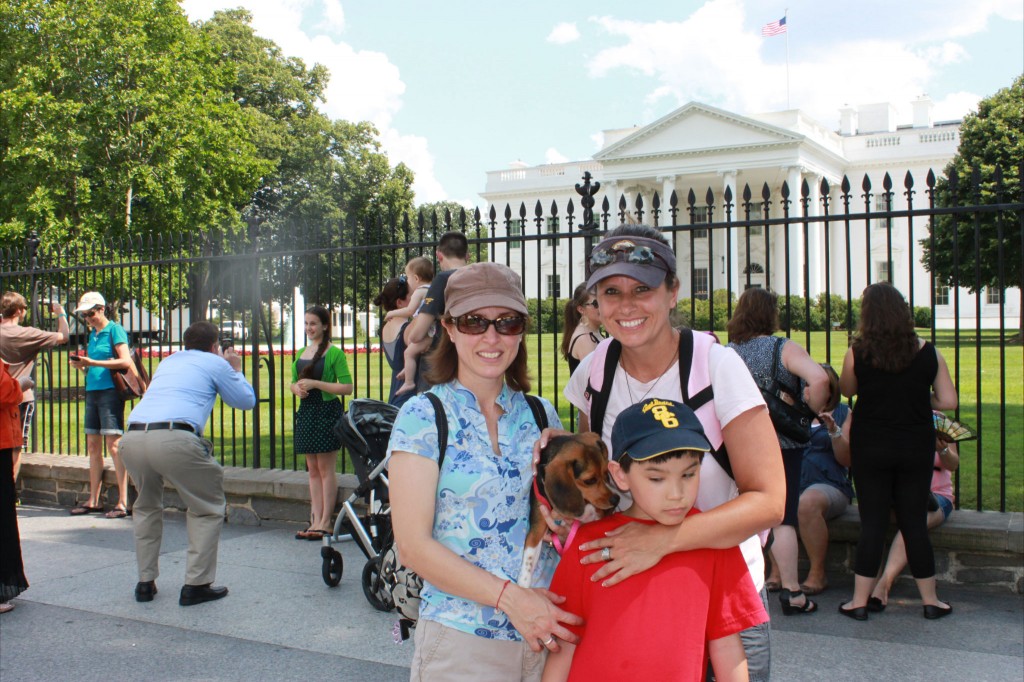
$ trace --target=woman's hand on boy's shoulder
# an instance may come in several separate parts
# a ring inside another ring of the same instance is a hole
[[[632,576],[649,569],[657,564],[665,555],[677,528],[655,524],[627,523],[609,532],[603,537],[581,544],[580,548],[582,564],[605,563],[591,578],[592,581],[602,581],[603,586],[610,587]],[[611,551],[604,552],[605,547]]]

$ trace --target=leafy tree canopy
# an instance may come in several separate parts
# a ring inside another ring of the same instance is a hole
[[[960,142],[958,151],[945,170],[945,176],[936,181],[935,202],[938,206],[1008,203],[1021,201],[1021,169],[1024,162],[1024,74],[1010,86],[979,102],[978,111],[965,117],[960,129]],[[946,215],[936,217],[933,223],[934,245],[931,239],[922,240],[925,267],[935,275],[937,281],[948,286],[965,286],[973,293],[982,288],[1000,287],[1000,263],[1002,267],[1002,287],[1021,288],[1023,258],[1019,218],[1009,211],[977,213],[979,229],[977,248],[975,244],[975,215]],[[976,171],[981,183],[976,186],[972,178]]]

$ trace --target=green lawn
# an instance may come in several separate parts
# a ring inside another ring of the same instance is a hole
[[[962,444],[957,493],[961,508],[1002,509],[1024,512],[1024,354],[1019,346],[1008,346],[1002,359],[996,332],[983,332],[979,345],[974,335],[961,332],[957,354],[953,332],[938,332],[936,344],[947,361],[960,395],[960,418],[979,432],[981,439]],[[260,467],[304,469],[292,452],[292,420],[297,401],[288,390],[292,355],[260,356],[259,371]],[[207,430],[225,465],[256,466],[254,439],[256,414],[233,410],[217,402]],[[72,453],[85,453],[80,423],[85,404],[73,395],[63,401],[38,400],[40,451]],[[557,335],[543,334],[528,338],[528,349],[534,382],[533,391],[553,401],[566,427],[570,425],[570,405],[560,393],[568,379],[568,366],[557,356]],[[391,372],[381,353],[350,353],[348,357],[357,397],[386,398]],[[832,334],[828,345],[825,332],[795,332],[791,338],[808,348],[814,359],[830,362],[839,371],[847,345],[847,336],[842,332]],[[79,376],[68,369],[65,352],[51,354],[51,382],[40,372],[41,388],[81,386]],[[251,357],[246,357],[244,369],[250,380],[255,372]],[[338,470],[351,472],[351,466],[343,457]],[[980,395],[976,369],[980,353],[981,374]],[[537,359],[543,357],[543,366],[539,371]],[[718,332],[723,343],[727,340],[724,332]],[[1000,488],[1005,480],[1005,494]]]

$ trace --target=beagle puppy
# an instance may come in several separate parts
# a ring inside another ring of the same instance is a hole
[[[608,449],[596,432],[553,437],[542,451],[535,476],[531,504],[531,521],[525,544],[523,563],[517,584],[523,587],[529,587],[545,533],[549,530],[539,507],[544,506],[566,519],[575,519],[579,522],[587,522],[603,517],[617,506],[619,498],[608,482]],[[561,552],[561,542],[555,537],[554,543]]]

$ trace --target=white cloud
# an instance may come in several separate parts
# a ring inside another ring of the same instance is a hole
[[[325,19],[329,27],[340,33],[344,30],[345,24],[345,17],[343,8],[340,0],[323,0],[324,8],[324,13]]]
[[[575,23],[569,22],[562,22],[555,26],[547,37],[546,41],[556,44],[566,44],[580,40],[580,34]]]
[[[594,133],[589,137],[593,142],[595,146],[595,149],[599,150],[603,148],[605,144],[605,136],[603,131]]]
[[[546,151],[545,156],[545,162],[548,164],[559,164],[568,162],[569,159],[553,147],[549,147]]]
[[[932,113],[934,121],[960,120],[969,113],[977,111],[977,106],[982,96],[974,93],[966,92],[954,92],[936,102]]]
[[[838,122],[839,105],[889,101],[898,107],[901,119],[909,117],[909,100],[927,90],[943,66],[968,60],[970,56],[961,44],[949,39],[951,35],[964,35],[983,29],[990,16],[1021,16],[1021,3],[983,0],[967,10],[956,0],[936,0],[964,10],[955,12],[919,11],[914,15],[925,25],[915,28],[914,37],[855,39],[816,44],[808,40],[789,64],[787,99],[787,64],[779,59],[777,46],[759,35],[759,26],[749,26],[742,0],[710,0],[682,22],[635,22],[603,16],[590,19],[619,44],[601,49],[587,65],[592,78],[611,77],[617,69],[631,70],[655,80],[644,101],[647,122],[666,112],[665,99],[674,107],[694,100],[744,114],[783,109],[790,105],[804,110],[828,126]],[[971,94],[961,93],[944,99],[943,110],[963,109]],[[938,16],[947,27],[941,34],[931,26]],[[956,31],[948,29],[951,16],[956,16]]]
[[[406,86],[398,69],[383,52],[356,49],[335,37],[344,28],[345,20],[341,0],[193,0],[182,0],[182,6],[191,20],[206,20],[216,11],[243,5],[253,15],[252,26],[256,33],[277,43],[285,55],[299,57],[309,66],[319,62],[330,70],[330,80],[324,94],[323,112],[333,119],[373,122],[380,133],[380,140],[392,163],[404,162],[414,171],[416,178],[414,185],[418,202],[446,199],[445,191],[434,175],[434,163],[426,138],[402,133],[392,128],[393,117],[401,108]],[[326,19],[312,35],[302,28],[303,17],[310,13],[321,15]]]

